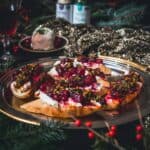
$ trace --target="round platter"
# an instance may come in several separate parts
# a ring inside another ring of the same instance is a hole
[[[110,124],[114,124],[118,125],[127,123],[138,119],[138,115],[139,111],[137,108],[137,105],[140,106],[140,113],[144,116],[150,113],[150,95],[149,91],[150,85],[149,79],[150,81],[150,76],[147,71],[146,73],[146,68],[144,67],[129,61],[117,58],[104,56],[99,56],[103,61],[106,66],[112,69],[113,75],[117,76],[129,71],[129,70],[139,72],[140,74],[144,79],[144,85],[142,90],[138,98],[133,102],[123,107],[119,110],[119,114],[117,111],[113,112],[110,112],[100,111],[92,115],[85,117],[81,118],[82,122],[89,120],[93,121],[93,127],[96,128],[103,128],[107,125],[104,124],[107,122]],[[1,112],[10,117],[19,121],[27,123],[36,125],[40,125],[41,123],[42,122],[55,119],[59,121],[62,121],[69,124],[68,128],[74,129],[76,128],[73,124],[73,120],[71,119],[61,119],[48,117],[43,115],[39,115],[31,113],[28,113],[20,109],[20,104],[21,105],[27,102],[27,100],[21,100],[13,96],[10,90],[10,83],[12,82],[13,78],[13,74],[17,68],[11,70],[5,74],[0,78],[0,112]],[[40,59],[33,62],[32,63],[36,63],[43,65],[48,71],[56,60],[49,58],[44,58],[44,60]],[[111,115],[115,113],[117,115]]]
[[[35,53],[50,53],[59,51],[65,48],[65,47],[68,43],[68,39],[66,37],[62,36],[56,36],[54,43],[54,49],[44,50],[34,50],[31,46],[31,36],[26,36],[26,37],[21,40],[20,39],[19,46],[20,48],[25,51]]]

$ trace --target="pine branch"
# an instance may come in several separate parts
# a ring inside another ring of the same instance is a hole
[[[41,126],[28,125],[23,123],[19,123],[6,117],[1,115],[0,118],[0,150],[24,150],[28,149],[29,150],[38,145],[38,149],[39,147],[39,145],[44,145],[40,148],[43,150],[45,150],[42,148],[46,145],[53,145],[54,148],[56,144],[57,148],[59,145],[58,143],[62,143],[66,138],[66,136],[64,132],[64,127],[68,126],[62,122],[57,121],[53,120],[49,120],[45,122],[42,123]]]

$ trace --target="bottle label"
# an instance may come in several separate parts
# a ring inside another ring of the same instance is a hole
[[[63,4],[57,3],[56,6],[56,18],[61,18],[67,21],[71,20],[70,19],[70,14],[71,8],[70,4]]]
[[[73,4],[73,24],[89,24],[90,22],[90,8],[87,6],[79,4],[75,4],[74,6]]]

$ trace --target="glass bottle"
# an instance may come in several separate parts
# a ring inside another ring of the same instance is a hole
[[[69,22],[70,22],[70,18],[71,8],[71,0],[58,0],[58,2],[56,4],[56,18],[61,18]]]
[[[74,4],[72,10],[73,8],[73,12],[72,23],[75,24],[90,24],[90,8],[87,3],[87,0],[78,0],[77,3]]]

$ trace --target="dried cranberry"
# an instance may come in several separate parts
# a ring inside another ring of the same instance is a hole
[[[98,58],[96,59],[96,63],[101,64],[103,63],[103,60]]]
[[[99,101],[102,106],[107,104],[106,103],[106,102],[105,98],[103,98]]]
[[[44,83],[40,86],[40,90],[44,92],[46,92],[47,85],[48,84]]]
[[[78,67],[77,70],[77,74],[81,76],[84,76],[85,72],[85,68],[81,67]]]
[[[81,56],[78,58],[78,62],[79,61],[83,63],[88,62],[88,58],[85,56]]]
[[[74,102],[81,103],[83,102],[84,98],[82,94],[80,93],[73,93],[71,96]]]
[[[89,58],[88,62],[89,60],[89,63],[95,63],[96,61],[97,60],[93,57]]]
[[[119,93],[117,92],[112,92],[111,95],[112,99],[113,97],[114,99],[119,97]]]
[[[60,99],[59,95],[57,94],[51,94],[51,97],[55,100],[59,101]]]
[[[39,82],[41,77],[40,75],[34,75],[36,76],[32,76],[34,77],[32,78],[34,82]]]
[[[87,75],[86,77],[85,75],[84,82],[86,86],[87,84],[87,86],[92,84],[92,83],[96,81],[95,77],[91,75]]]
[[[61,91],[60,95],[61,97],[62,102],[63,101],[67,101],[70,94],[68,90],[63,90],[64,91]]]

